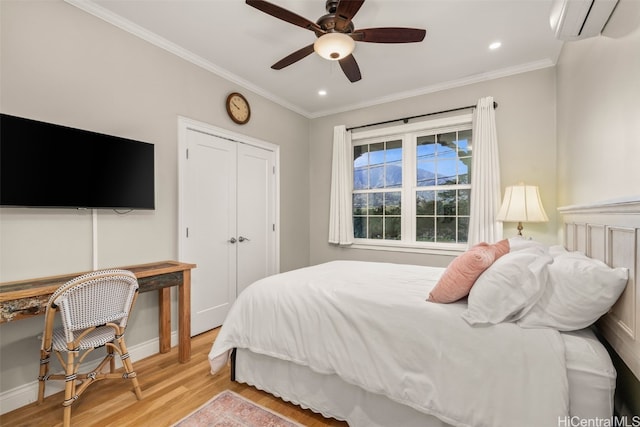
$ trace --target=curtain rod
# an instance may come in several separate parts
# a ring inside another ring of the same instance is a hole
[[[471,105],[469,106],[461,107],[435,112],[418,115],[412,116],[396,119],[379,122],[363,125],[351,127],[346,129],[348,131],[368,127],[384,124],[393,123],[393,122],[402,121],[406,124],[409,120],[417,118],[457,111],[476,108],[476,105]],[[498,103],[494,101],[493,105],[494,109],[498,109]]]

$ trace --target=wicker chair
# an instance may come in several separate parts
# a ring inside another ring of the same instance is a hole
[[[142,395],[123,336],[130,311],[138,295],[138,283],[134,274],[125,270],[102,270],[83,275],[68,282],[56,290],[49,300],[46,307],[44,332],[42,340],[40,366],[38,402],[43,403],[46,380],[65,380],[65,393],[63,405],[63,426],[69,426],[71,418],[71,406],[91,383],[104,379],[123,378],[132,380],[136,397],[142,400]],[[92,351],[104,347],[107,354],[97,367],[90,372],[80,373],[80,365]],[[51,353],[55,354],[65,372],[64,374],[49,374],[49,361]],[[117,373],[115,367],[114,352],[119,353],[125,373]],[[62,326],[53,328],[57,312],[59,312]],[[108,363],[110,372],[102,372]]]

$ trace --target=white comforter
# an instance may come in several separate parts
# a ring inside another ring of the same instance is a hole
[[[409,406],[456,426],[529,426],[533,427],[556,426],[559,418],[568,415],[568,391],[563,342],[558,332],[547,329],[524,329],[509,323],[486,327],[470,327],[460,316],[467,305],[462,302],[444,305],[424,301],[444,270],[440,268],[367,262],[334,261],[265,278],[253,284],[241,294],[231,309],[209,355],[212,372],[217,372],[226,362],[229,349],[237,347],[304,365],[319,373],[339,375],[345,381]]]

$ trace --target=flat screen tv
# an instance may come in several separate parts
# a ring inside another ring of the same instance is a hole
[[[0,114],[0,205],[15,207],[94,208],[127,209],[155,209],[154,173],[154,144],[147,143],[4,114]]]

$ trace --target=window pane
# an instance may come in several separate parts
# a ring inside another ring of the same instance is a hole
[[[394,240],[401,240],[401,217],[386,217],[385,220],[385,239]]]
[[[367,220],[366,217],[356,216],[355,215],[353,219],[354,237],[357,238],[366,238],[367,236],[366,224]]]
[[[367,194],[354,194],[352,199],[353,215],[366,215],[367,207]]]
[[[385,194],[385,215],[401,215],[401,192],[389,192]]]
[[[458,191],[458,215],[466,215],[466,216],[470,215],[470,195],[471,189],[462,189]]]
[[[416,215],[435,215],[435,191],[417,191],[416,194]]]
[[[460,217],[458,220],[458,242],[467,242],[468,240],[469,224],[469,218],[467,217]]]
[[[369,161],[369,165],[381,165],[384,161],[385,154],[384,149],[384,143],[374,143],[376,144],[371,144],[369,150],[370,150]]]
[[[456,242],[456,219],[453,217],[439,217],[436,222],[437,232],[436,241],[441,242]]]
[[[418,137],[416,141],[416,161],[417,169],[416,173],[418,186],[430,186],[435,184],[436,165],[435,164],[436,148],[435,135]]]
[[[386,142],[386,146],[385,161],[386,165],[385,170],[385,187],[402,187],[402,140],[394,140]]]
[[[458,164],[458,184],[468,184],[470,181],[470,179],[471,157],[467,157],[459,159]]]
[[[384,193],[370,193],[368,198],[369,204],[369,215],[383,215],[383,207]]]
[[[354,169],[354,190],[360,190],[369,188],[368,181],[368,168],[362,169]]]
[[[436,167],[434,161],[426,161],[420,160],[417,164],[417,186],[430,186],[435,185]]]
[[[388,141],[386,144],[386,159],[385,159],[387,163],[394,162],[402,160],[402,140],[395,140],[393,141]]]
[[[353,150],[354,152],[354,169],[360,167],[367,166],[369,161],[368,150],[368,145],[361,145],[357,146],[354,146]]]
[[[369,239],[383,239],[383,217],[369,217],[368,236]]]
[[[385,166],[385,187],[402,187],[402,162],[394,162]]]
[[[416,155],[419,160],[428,159],[434,159],[436,150],[435,139],[435,135],[429,135],[427,136],[422,136],[417,138]]]
[[[416,241],[434,242],[435,234],[435,228],[434,224],[435,220],[434,217],[420,217],[416,219]]]
[[[455,158],[450,159],[439,159],[437,163],[437,181],[438,185],[456,185],[456,177],[457,173],[456,162]]]
[[[458,132],[458,157],[471,156],[471,140],[472,130],[464,130]]]
[[[439,191],[437,194],[437,207],[436,214],[439,216],[456,216],[456,203],[457,205],[456,190],[450,190],[448,191]]]
[[[370,188],[384,188],[384,166],[376,166],[369,169],[370,181]]]
[[[438,144],[437,157],[442,158],[447,158],[456,157],[457,153],[456,154],[457,143],[456,145],[457,137],[456,132],[452,132],[448,133],[442,134],[437,135]]]

